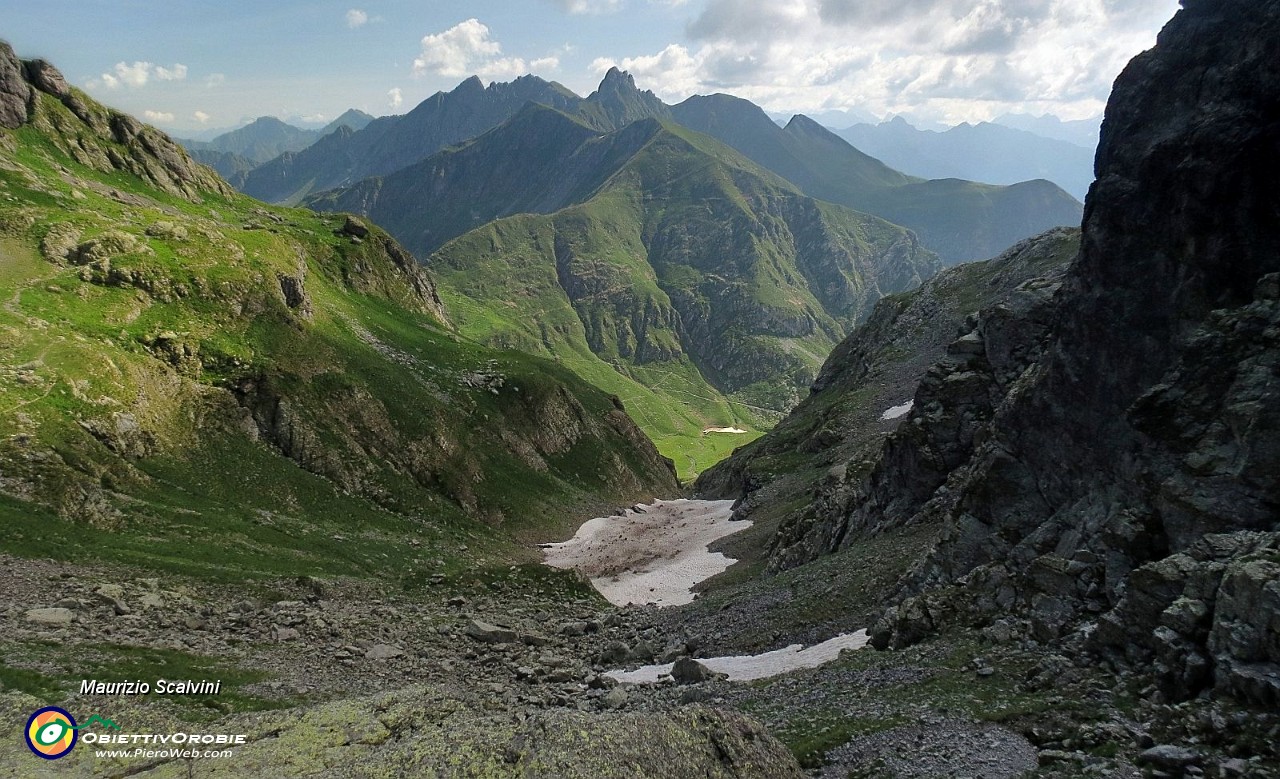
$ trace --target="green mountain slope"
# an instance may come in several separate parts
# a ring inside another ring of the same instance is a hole
[[[18,63],[7,46],[0,48],[0,66],[21,78],[0,81],[0,205],[0,516],[4,552],[37,557],[106,559],[209,577],[234,579],[309,574],[422,578],[424,564],[439,574],[471,573],[523,558],[513,539],[556,535],[572,513],[675,489],[673,474],[615,400],[549,361],[462,341],[448,323],[432,282],[410,255],[379,229],[307,211],[268,208],[237,194],[163,134],[91,101],[44,63]],[[426,564],[405,538],[426,542],[436,562]]]
[[[683,125],[718,138],[761,165],[786,178],[808,195],[870,213],[915,230],[924,245],[949,264],[992,257],[1017,241],[1053,227],[1079,224],[1083,206],[1058,186],[1041,179],[1002,187],[956,179],[924,180],[904,175],[859,151],[838,136],[801,114],[780,129],[761,109],[747,101],[725,95],[695,96],[672,108],[673,117]]]
[[[744,440],[733,434],[703,434],[705,428],[734,427],[756,432],[796,401],[827,353],[883,293],[908,289],[933,273],[937,261],[909,232],[876,218],[812,200],[713,139],[651,118],[604,135],[554,110],[532,105],[493,132],[410,168],[312,201],[313,207],[366,212],[429,258],[460,329],[469,336],[496,345],[555,356],[581,376],[622,397],[637,420],[688,477]]]

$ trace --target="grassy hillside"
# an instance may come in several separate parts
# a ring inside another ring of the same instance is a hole
[[[462,147],[440,153],[414,167],[311,201],[316,207],[367,212],[418,252],[436,250],[428,260],[463,334],[496,346],[552,356],[587,380],[621,397],[638,422],[688,478],[759,432],[798,400],[830,350],[883,293],[910,288],[932,273],[937,261],[907,231],[872,217],[811,199],[712,138],[651,118],[604,135],[555,110],[531,105],[506,124]],[[703,433],[708,428],[739,428],[747,433]]]
[[[675,489],[671,471],[614,400],[548,360],[479,346],[460,337],[448,323],[432,282],[409,255],[379,229],[308,211],[270,208],[237,194],[161,134],[70,89],[59,83],[29,94],[25,124],[0,131],[0,519],[5,553],[64,559],[98,558],[226,580],[304,574],[358,574],[401,580],[502,566],[525,555],[515,542],[559,535],[576,513]]]

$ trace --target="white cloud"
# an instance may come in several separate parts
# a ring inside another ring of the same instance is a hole
[[[586,14],[598,14],[609,13],[619,10],[622,4],[622,0],[556,0],[556,4],[568,13],[577,15]]]
[[[175,115],[170,112],[164,112],[149,110],[144,110],[143,115],[148,121],[158,123],[170,123],[174,121]]]
[[[187,66],[177,62],[171,69],[145,61],[136,61],[131,64],[122,61],[115,64],[112,72],[105,72],[87,82],[90,88],[103,88],[111,90],[119,89],[123,86],[134,88],[144,87],[150,80],[152,76],[161,81],[176,81],[185,79],[188,72]]]
[[[115,77],[123,84],[132,87],[141,87],[146,85],[154,64],[149,62],[135,61],[132,65],[128,65],[124,62],[120,62],[115,65]]]
[[[532,60],[528,63],[530,71],[540,71],[544,72],[558,69],[561,61],[557,55],[549,55],[549,56]]]
[[[398,87],[388,90],[388,101],[390,106],[393,110],[399,108],[403,103],[403,97],[402,90]]]
[[[225,84],[226,80],[226,76],[221,73],[212,73],[204,79],[204,83],[207,88],[213,88]]]
[[[204,124],[210,120],[211,117],[208,113],[198,110],[193,113],[193,119],[199,123]]]
[[[347,26],[352,29],[358,28],[368,23],[369,19],[368,15],[365,11],[358,9],[352,9],[347,11],[345,15]]]
[[[490,38],[489,28],[477,19],[471,18],[441,33],[425,36],[421,42],[421,54],[413,63],[413,75],[435,74],[450,77],[459,77],[474,74],[503,75],[514,70],[517,74],[524,70],[524,62],[516,58],[501,58],[501,44]]]
[[[188,70],[186,65],[178,63],[171,70],[158,65],[154,69],[154,74],[159,80],[168,81],[172,81],[185,80]]]
[[[1155,33],[1177,8],[1178,0],[787,0],[711,0],[687,28],[691,45],[672,44],[653,54],[596,60],[591,66],[596,72],[617,64],[668,101],[699,93],[726,91],[753,100],[770,110],[816,112],[860,108],[882,116],[897,113],[951,123],[987,119],[1009,110],[1052,112],[1069,119],[1095,115],[1103,108],[1112,82],[1129,58],[1153,43]]]

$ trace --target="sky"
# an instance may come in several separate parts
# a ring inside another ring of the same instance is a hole
[[[167,130],[190,133],[239,126],[267,114],[300,122],[323,123],[354,107],[375,115],[405,112],[436,91],[450,89],[472,73],[491,83],[531,72],[586,96],[611,65],[630,71],[640,86],[673,103],[693,94],[724,92],[749,99],[775,114],[810,113],[832,124],[901,115],[923,124],[986,121],[1007,113],[1052,114],[1067,120],[1100,115],[1113,81],[1129,58],[1154,44],[1156,33],[1178,8],[1178,0],[503,0],[271,0],[210,2],[186,0],[0,0],[1,34],[23,58],[44,57],[90,95]]]

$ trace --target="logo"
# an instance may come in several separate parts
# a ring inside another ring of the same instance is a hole
[[[27,745],[37,756],[50,760],[61,758],[71,751],[77,740],[76,723],[73,717],[66,711],[57,707],[45,707],[32,714],[27,724],[25,735]]]

